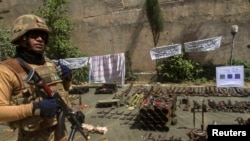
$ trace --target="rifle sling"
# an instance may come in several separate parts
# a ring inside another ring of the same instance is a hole
[[[19,57],[16,58],[17,61],[23,68],[27,74],[32,70],[32,66],[31,68],[27,63],[25,63],[23,59]]]

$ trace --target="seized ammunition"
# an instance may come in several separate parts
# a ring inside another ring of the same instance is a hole
[[[145,124],[143,123],[147,123],[147,119],[143,116],[142,115],[139,119],[140,123]]]
[[[154,117],[155,116],[156,116],[155,112],[153,108],[148,108],[150,109],[147,109],[148,114]]]
[[[123,111],[119,112],[118,110],[116,113],[117,115],[121,115],[125,112]]]
[[[143,94],[138,94],[135,99],[132,103],[131,106],[137,107],[137,106],[139,102],[143,96]]]
[[[160,117],[163,122],[168,122],[169,120],[170,119],[166,116],[162,116]]]
[[[146,125],[149,130],[151,131],[155,131],[155,125],[153,124],[148,124]]]
[[[185,106],[184,105],[183,111],[189,111],[190,106],[189,97],[185,98],[184,99],[183,97],[182,102]]]
[[[118,119],[120,117],[118,116],[113,116],[112,120],[113,119]]]
[[[217,96],[218,93],[217,88],[216,86],[211,86],[210,89],[210,91],[212,95],[210,96]]]
[[[155,109],[155,113],[157,113],[159,115],[167,115],[169,113],[169,109],[167,107],[165,108],[164,108],[160,107],[162,108],[158,107],[156,108]]]
[[[159,124],[155,125],[155,130],[160,131],[164,131],[165,130],[162,125],[157,125]]]
[[[193,95],[194,91],[194,88],[193,87],[189,87],[186,91],[187,94],[189,95]]]
[[[163,92],[161,88],[153,89],[153,87],[151,87],[150,91],[147,92],[146,96],[140,105],[141,105],[139,111],[139,117],[140,128],[144,130],[150,130],[169,131],[169,127],[171,124],[175,119],[176,103],[177,99],[176,95],[168,94],[170,95],[163,95],[162,96]],[[178,91],[182,92],[183,88],[176,89],[176,87],[174,87],[170,90],[174,91]]]
[[[132,95],[134,96],[129,97],[127,102],[126,103],[127,106],[129,106],[135,98],[136,95]]]
[[[141,115],[145,115],[144,116],[148,114],[147,109],[145,108],[141,108],[139,111],[140,116]]]
[[[214,110],[218,109],[216,107],[216,103],[215,102],[210,100],[211,99],[206,100],[208,101],[208,105]]]
[[[146,125],[145,124],[141,124],[140,127],[140,129],[147,131],[148,129]]]
[[[165,125],[163,125],[162,128],[162,130],[168,132],[169,130],[169,126]]]
[[[161,118],[160,116],[156,116],[155,118],[154,116],[154,119],[156,123],[157,124],[161,124],[165,123]]]
[[[105,118],[111,119],[112,115],[108,115],[110,116],[106,116]]]
[[[128,116],[133,112],[130,112],[128,113],[123,114],[123,115]]]

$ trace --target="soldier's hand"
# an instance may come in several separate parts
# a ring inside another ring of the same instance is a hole
[[[32,109],[33,115],[44,117],[51,118],[53,118],[57,113],[57,107],[56,100],[54,99],[46,99],[44,100],[43,100],[39,102],[34,102],[33,105],[33,111]]]

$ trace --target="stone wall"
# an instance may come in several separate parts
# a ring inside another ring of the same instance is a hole
[[[147,71],[151,71],[155,70],[155,61],[151,61],[149,51],[153,46],[153,40],[149,25],[143,8],[145,0],[71,0],[69,7],[69,13],[74,23],[74,30],[72,39],[79,49],[90,56],[111,54],[116,53],[121,53],[131,49],[132,55],[132,69],[137,72]],[[234,59],[249,62],[250,58],[248,46],[249,45],[250,25],[249,11],[250,3],[248,0],[159,0],[161,5],[165,20],[165,26],[164,30],[161,34],[159,42],[157,46],[161,46],[176,43],[181,43],[218,36],[222,36],[222,43],[220,48],[214,51],[194,53],[189,53],[190,58],[203,64],[225,64],[229,61],[232,44],[231,26],[235,24],[239,25],[239,32],[235,37]],[[34,10],[42,4],[41,0],[4,0],[0,5],[0,9],[9,9],[10,13],[5,14],[1,23],[11,24],[14,19],[19,15],[28,13]]]

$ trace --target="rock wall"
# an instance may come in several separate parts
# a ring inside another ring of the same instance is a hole
[[[146,71],[151,71],[155,70],[155,61],[151,60],[149,52],[153,46],[153,38],[151,33],[149,24],[143,8],[145,0],[71,0],[69,7],[69,13],[74,23],[74,29],[72,39],[79,49],[90,56],[111,54],[116,53],[121,53],[131,49],[132,55],[132,69],[137,72]],[[239,32],[235,37],[234,59],[237,60],[250,62],[249,49],[246,47],[249,45],[250,25],[249,11],[250,3],[248,0],[159,0],[164,16],[165,22],[165,26],[164,30],[161,34],[158,46],[168,45],[174,43],[181,43],[218,36],[222,36],[222,40],[221,47],[215,51],[191,53],[187,54],[194,60],[203,64],[226,64],[229,62],[232,43],[231,26],[235,24],[239,26]],[[39,0],[4,0],[0,5],[0,9],[9,9],[10,13],[4,14],[1,23],[7,24],[11,24],[14,19],[20,15],[32,12],[43,3]]]

